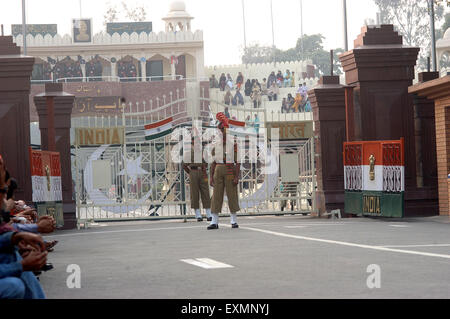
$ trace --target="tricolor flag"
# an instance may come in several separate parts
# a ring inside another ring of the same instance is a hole
[[[254,129],[246,127],[246,123],[234,120],[229,120],[229,134],[236,136],[242,137],[249,136],[257,136],[257,135]]]
[[[167,119],[156,123],[150,124],[145,126],[145,136],[146,140],[154,140],[165,136],[172,133],[173,129],[172,126],[173,118],[171,117]]]
[[[34,203],[55,202],[62,202],[62,181],[61,177],[60,154],[55,152],[40,151],[32,150],[30,148],[31,173],[32,185],[32,200]]]
[[[344,143],[344,174],[345,196],[345,213],[362,214],[368,216],[403,217],[404,207],[405,176],[404,147],[404,143],[403,139],[399,141],[376,141],[354,142]]]

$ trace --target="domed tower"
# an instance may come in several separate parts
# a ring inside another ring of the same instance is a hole
[[[444,34],[442,39],[439,39],[436,44],[437,58],[438,66],[438,70],[441,70],[441,60],[446,53],[449,58],[450,56],[450,28],[448,28]],[[450,69],[447,69],[446,72],[449,73]]]
[[[166,17],[162,18],[165,22],[165,31],[168,32],[187,31],[191,31],[191,21],[193,18],[186,11],[186,6],[184,1],[172,1],[169,6],[169,12]]]

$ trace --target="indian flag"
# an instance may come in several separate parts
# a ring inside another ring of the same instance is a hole
[[[148,140],[154,140],[165,136],[172,133],[173,130],[172,125],[173,119],[171,116],[170,118],[151,124],[145,126],[145,139]]]
[[[242,137],[249,136],[256,136],[256,132],[251,128],[246,127],[246,123],[234,120],[229,120],[229,134],[236,136]]]
[[[397,141],[376,141],[350,142],[344,143],[344,156],[343,160],[344,166],[345,206],[345,212],[354,214],[370,216],[399,217],[403,217],[404,209],[405,173],[404,148],[404,139]]]

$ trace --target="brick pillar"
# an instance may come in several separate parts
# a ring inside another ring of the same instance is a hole
[[[413,96],[414,110],[415,140],[416,162],[416,186],[423,191],[428,193],[426,201],[418,202],[417,205],[422,207],[423,214],[435,215],[438,214],[438,193],[437,172],[436,149],[436,139],[435,118],[434,101],[414,94]],[[439,72],[423,72],[419,74],[419,83],[424,83],[439,78]]]
[[[26,200],[29,204],[32,200],[31,169],[29,156],[30,136],[30,112],[29,108],[30,78],[32,73],[34,62],[34,58],[21,55],[20,48],[14,44],[12,36],[0,36],[0,153],[4,158],[8,169],[11,175],[17,179],[20,187],[16,192],[16,198]]]
[[[318,86],[308,92],[309,99],[313,110],[314,129],[316,161],[317,183],[318,187],[317,192],[318,197],[317,208],[319,215],[323,215],[325,213],[335,209],[340,209],[344,212],[344,171],[342,151],[346,136],[345,93],[345,86],[339,84],[339,76],[325,76],[320,79]]]
[[[391,140],[398,140],[403,137],[405,141],[405,216],[427,213],[437,206],[433,202],[433,194],[422,188],[417,188],[416,167],[416,146],[413,97],[408,94],[408,87],[412,85],[419,48],[404,46],[402,37],[394,30],[393,25],[382,25],[380,26],[365,26],[355,41],[353,50],[347,52],[339,57],[346,75],[346,84],[354,86],[354,103],[355,125],[351,129],[355,135],[355,140],[364,141]]]
[[[425,97],[430,100],[434,100],[436,139],[437,169],[438,184],[439,210],[440,215],[446,216],[450,216],[450,182],[448,177],[450,172],[450,76],[446,76],[441,78],[414,85],[409,88],[409,92],[417,95],[421,97]]]
[[[55,84],[51,83],[45,85],[45,93],[34,96],[34,100],[39,118],[39,125],[41,132],[41,141],[43,150],[49,150],[48,139],[49,132],[48,127],[49,126],[47,108],[47,98],[53,98],[54,106],[54,119],[56,152],[60,152],[61,160],[62,186],[63,195],[64,229],[76,228],[76,207],[72,195],[71,151],[70,131],[71,127],[71,115],[75,96],[67,93],[63,92],[63,88],[62,83]]]

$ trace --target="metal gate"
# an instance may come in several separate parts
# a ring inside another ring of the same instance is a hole
[[[164,119],[170,116],[177,119],[175,126],[191,128],[192,118],[186,112],[187,98],[179,98],[162,106],[152,107],[151,102],[124,106],[122,116],[80,118],[72,120],[72,128],[102,128],[125,127],[125,140],[123,145],[101,145],[93,147],[74,146],[75,159],[73,164],[77,209],[77,217],[79,224],[102,221],[174,218],[194,218],[194,212],[190,210],[189,193],[189,181],[180,164],[174,163],[170,155],[176,143],[167,136],[151,141],[145,141],[144,126]],[[266,162],[247,163],[241,164],[241,176],[239,185],[241,214],[245,215],[302,214],[310,214],[314,209],[314,193],[316,185],[314,157],[314,139],[283,142],[273,141],[263,134],[258,141],[258,152],[266,156]],[[284,182],[279,170],[280,157],[287,153],[296,155],[298,160],[298,182]],[[245,109],[233,108],[231,113],[249,115],[253,118],[255,113],[261,118],[259,130],[264,132],[267,115],[264,109]],[[211,111],[210,105],[221,106],[219,102],[200,97],[199,103],[207,103],[211,119],[215,117],[215,113]],[[228,206],[224,203],[223,214],[229,214]],[[245,157],[249,158],[251,150],[245,147]]]

